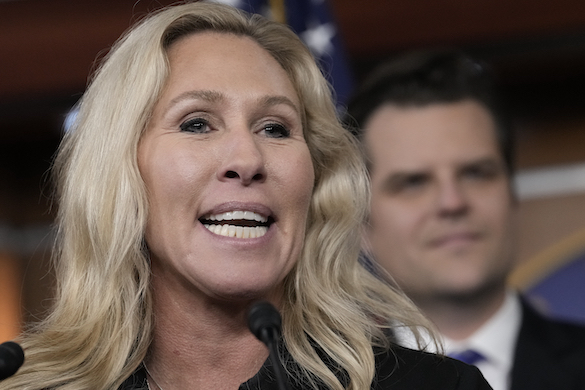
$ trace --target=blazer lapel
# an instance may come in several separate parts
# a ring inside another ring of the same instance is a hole
[[[577,388],[576,378],[572,375],[568,375],[560,359],[564,350],[571,347],[572,342],[567,334],[556,327],[555,323],[543,317],[530,307],[526,302],[522,301],[523,314],[521,327],[517,343],[512,370],[511,390],[539,390],[562,389],[567,390]]]

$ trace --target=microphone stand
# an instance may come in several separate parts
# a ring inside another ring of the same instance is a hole
[[[271,361],[277,384],[279,390],[290,390],[290,387],[286,379],[286,375],[284,369],[278,356],[277,343],[280,337],[281,329],[281,318],[280,314],[272,304],[262,301],[253,305],[248,314],[248,326],[253,334],[268,347]]]

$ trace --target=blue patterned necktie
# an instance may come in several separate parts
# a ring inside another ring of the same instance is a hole
[[[458,360],[462,361],[467,364],[474,365],[479,362],[485,360],[484,356],[478,352],[474,350],[469,349],[464,351],[447,354],[448,356]]]

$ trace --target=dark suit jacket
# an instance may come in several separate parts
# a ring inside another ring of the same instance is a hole
[[[371,388],[375,390],[487,390],[491,389],[477,368],[465,364],[450,358],[394,346],[391,352],[379,352],[376,357],[377,373]],[[274,380],[269,361],[269,358],[257,375],[240,386],[240,390],[279,390]],[[142,365],[131,377],[126,380],[119,390],[147,390],[146,373]],[[300,383],[290,378],[291,390],[301,390],[310,388],[305,384]]]
[[[580,326],[551,320],[544,317],[531,308],[526,302],[522,302],[523,315],[513,363],[511,386],[512,390],[585,390],[585,328]]]

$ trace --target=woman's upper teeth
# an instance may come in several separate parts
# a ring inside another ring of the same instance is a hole
[[[255,238],[264,236],[268,229],[267,225],[268,218],[251,211],[242,211],[238,210],[217,214],[211,214],[204,217],[201,221],[206,229],[218,235],[241,238]],[[235,221],[230,223],[229,221]]]
[[[241,211],[233,211],[217,214],[212,214],[204,218],[212,221],[239,220],[247,220],[260,222],[265,223],[268,219],[261,215],[251,211]]]

